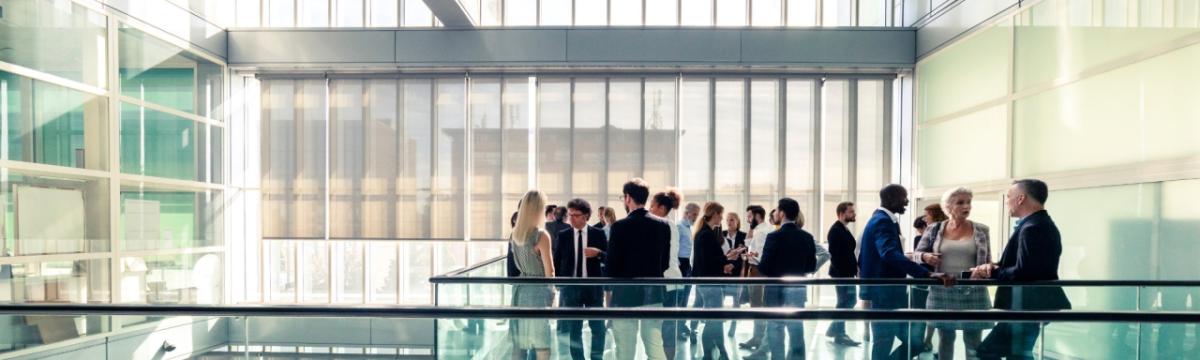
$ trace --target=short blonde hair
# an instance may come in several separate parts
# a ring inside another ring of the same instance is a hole
[[[973,197],[973,193],[971,190],[964,187],[959,187],[948,190],[944,193],[941,198],[941,203],[942,209],[949,209],[950,202],[956,197],[960,196],[964,196]]]

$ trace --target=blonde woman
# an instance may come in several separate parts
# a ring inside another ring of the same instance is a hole
[[[913,254],[914,259],[934,267],[936,271],[956,276],[977,266],[991,263],[989,231],[988,226],[968,220],[973,194],[967,188],[957,188],[946,192],[941,199],[942,207],[949,216],[948,220],[930,224]],[[950,288],[931,285],[926,308],[931,309],[964,310],[983,310],[992,308],[986,288],[975,286],[962,286]],[[992,324],[977,322],[932,322],[931,326],[937,329],[939,338],[938,359],[953,360],[956,332],[962,330],[968,358],[974,358],[975,349],[980,345],[982,330],[990,328]]]
[[[540,227],[545,221],[544,209],[546,197],[539,190],[529,190],[519,202],[516,222],[510,239],[514,261],[521,277],[554,277],[554,271],[550,234]],[[512,322],[513,359],[525,359],[528,351],[534,351],[538,360],[545,360],[550,358],[551,333],[549,320],[523,319]],[[550,308],[552,298],[551,289],[544,285],[515,285],[512,304],[517,307]]]
[[[605,233],[606,237],[610,237],[612,224],[614,224],[616,221],[615,211],[613,207],[604,207],[603,211],[600,213],[602,222],[604,223],[603,229]]]

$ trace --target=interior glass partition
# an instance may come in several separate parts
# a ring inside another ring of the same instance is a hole
[[[785,195],[799,199],[809,221],[804,228],[820,237],[835,204],[855,197],[852,185],[877,188],[891,172],[886,133],[893,121],[885,110],[892,102],[882,87],[892,85],[890,77],[821,79],[787,76],[610,75],[556,76],[475,74],[468,78],[434,75],[309,78],[273,74],[262,79],[262,235],[266,245],[264,281],[274,294],[263,301],[339,301],[336,289],[352,288],[356,295],[373,278],[356,274],[373,265],[357,245],[340,244],[377,241],[386,249],[394,248],[400,269],[420,263],[426,278],[485,258],[483,254],[502,254],[517,200],[530,188],[540,189],[552,204],[562,205],[574,197],[588,200],[593,207],[613,206],[618,218],[626,215],[619,199],[622,184],[635,176],[646,179],[654,193],[670,187],[681,188],[686,202],[717,201],[739,214],[750,203],[770,208]],[[402,294],[387,298],[405,304],[404,295],[432,300],[432,292],[418,275],[396,285]],[[406,244],[415,242],[432,246],[410,253]],[[355,295],[350,302],[363,303],[378,301]],[[815,176],[819,159],[825,159],[821,177]],[[828,209],[816,210],[822,197]],[[407,270],[396,273],[403,280]]]
[[[224,60],[158,28],[102,5],[72,1],[0,1],[0,129],[0,203],[6,204],[0,227],[3,236],[0,263],[0,302],[51,303],[126,303],[219,304],[226,301],[224,265],[227,145],[225,126],[226,70]],[[81,322],[66,333],[95,329],[96,323]],[[37,335],[35,320],[14,336]],[[50,328],[64,323],[42,323]]]

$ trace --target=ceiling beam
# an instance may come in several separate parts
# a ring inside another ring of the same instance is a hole
[[[458,0],[423,0],[434,15],[445,27],[452,28],[474,28],[477,22],[466,10],[465,6]]]

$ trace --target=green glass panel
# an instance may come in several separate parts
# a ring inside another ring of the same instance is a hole
[[[919,121],[923,122],[980,104],[987,101],[1005,96],[1008,90],[1012,42],[1010,22],[1005,21],[984,29],[936,53],[918,64],[916,71],[918,92],[917,99]]]
[[[34,0],[0,0],[0,9],[4,9],[0,21],[0,61],[48,73],[67,79],[99,87],[106,87],[106,28],[107,17],[78,4],[68,1]]]
[[[998,106],[948,121],[922,125],[919,131],[917,156],[919,179],[922,186],[929,187],[950,186],[1005,178],[1005,128],[1007,112],[1005,106]]]
[[[188,180],[203,180],[203,174],[197,171],[203,168],[203,160],[200,156],[203,146],[196,144],[204,138],[197,131],[197,125],[194,121],[164,113],[123,103],[121,107],[121,169],[123,173]]]
[[[104,98],[9,73],[0,71],[0,121],[5,126],[6,159],[62,166],[102,170],[106,168],[107,106]]]
[[[119,58],[118,66],[122,95],[202,116],[219,120],[223,119],[223,66],[185,50],[178,45],[168,42],[122,23],[118,36]]]
[[[1013,169],[1017,176],[1022,176],[1189,157],[1200,154],[1200,143],[1195,140],[1200,131],[1200,107],[1194,106],[1200,99],[1200,44],[1185,48],[1076,82],[1030,97],[1016,101],[1014,107]]]

